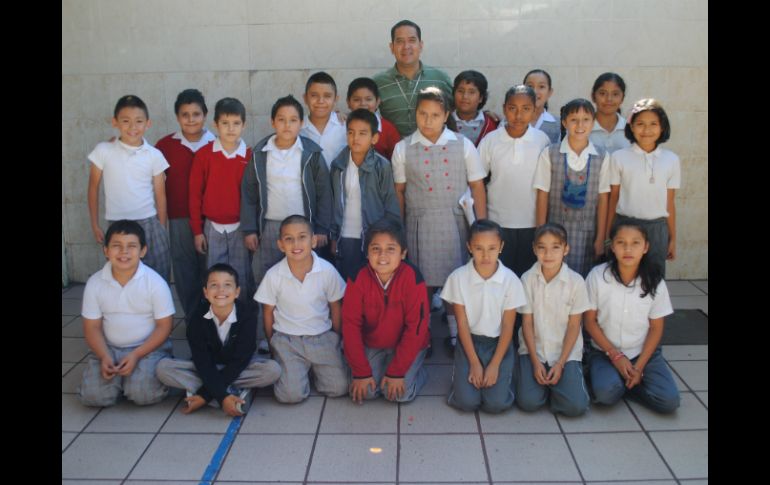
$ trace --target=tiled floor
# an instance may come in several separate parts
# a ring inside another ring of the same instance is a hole
[[[125,402],[108,409],[82,407],[75,396],[88,351],[82,335],[82,321],[79,316],[83,285],[77,285],[62,291],[62,484],[95,484],[290,483],[360,484],[457,483],[569,483],[700,484],[708,481],[708,345],[665,346],[663,352],[683,393],[681,407],[673,416],[660,416],[633,402],[622,402],[612,408],[593,406],[586,415],[578,418],[557,417],[545,410],[528,414],[516,408],[500,415],[461,413],[447,406],[444,399],[451,381],[451,358],[441,345],[443,327],[435,322],[434,356],[426,361],[430,380],[414,403],[397,405],[381,401],[357,405],[344,398],[331,399],[315,394],[300,405],[282,405],[273,400],[269,391],[259,393],[246,417],[239,422],[208,406],[188,417],[180,412],[181,394],[175,394],[156,406],[140,407]],[[699,308],[708,314],[708,280],[667,282],[675,308]],[[201,481],[218,449],[231,430],[233,438],[211,483]],[[176,355],[189,356],[182,320],[177,318],[172,336]]]

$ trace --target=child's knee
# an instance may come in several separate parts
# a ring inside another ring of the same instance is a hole
[[[487,413],[494,414],[498,414],[503,412],[511,408],[513,404],[512,398],[510,401],[503,400],[485,401],[481,404],[481,410]]]
[[[309,395],[309,389],[307,386],[297,385],[288,385],[279,381],[274,385],[274,396],[277,401],[286,404],[292,404],[304,401]]]
[[[579,400],[565,400],[558,403],[558,405],[553,405],[552,408],[553,412],[557,412],[569,417],[575,417],[583,415],[587,411],[589,403],[587,399],[583,399]]]
[[[676,391],[654,396],[655,410],[658,412],[666,414],[672,413],[678,409],[680,405],[680,394]]]
[[[155,370],[155,374],[157,379],[161,382],[166,385],[172,385],[174,380],[170,378],[170,374],[176,369],[173,359],[163,359],[158,362]]]
[[[447,403],[451,406],[466,412],[471,412],[477,410],[481,405],[481,396],[470,393],[459,393],[452,391],[447,398]]]
[[[618,402],[623,396],[625,392],[625,388],[621,380],[618,382],[606,385],[598,385],[594,382],[592,386],[596,402],[601,404],[612,405]]]
[[[124,391],[126,398],[138,405],[148,405],[157,403],[166,398],[169,392],[169,388],[156,378],[152,378],[144,382],[136,382],[139,380],[130,380],[125,386]]]
[[[518,407],[523,410],[527,412],[533,412],[539,409],[545,404],[546,400],[542,398],[538,398],[535,396],[528,395],[520,392],[516,396],[515,402]]]
[[[78,392],[78,397],[80,401],[84,406],[99,407],[109,407],[115,405],[120,397],[121,391],[118,386],[95,386],[97,385],[85,386],[82,385]]]

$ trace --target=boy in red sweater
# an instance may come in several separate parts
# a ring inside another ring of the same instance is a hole
[[[425,281],[417,268],[404,260],[406,253],[405,237],[399,228],[384,219],[369,227],[366,236],[367,255],[369,264],[348,280],[342,307],[342,323],[345,355],[352,371],[351,398],[358,403],[384,395],[389,401],[408,402],[414,399],[427,380],[427,372],[422,366],[430,339],[429,328],[430,312]]]
[[[374,147],[377,152],[390,161],[394,147],[401,139],[400,133],[392,123],[381,116],[378,110],[381,100],[377,84],[370,78],[361,77],[353,80],[349,85],[347,95],[347,100],[348,106],[351,111],[362,108],[374,113],[377,118],[379,126],[379,138]]]
[[[209,267],[217,263],[225,263],[231,265],[245,281],[247,290],[242,292],[239,298],[248,303],[254,292],[254,286],[249,253],[244,244],[243,234],[240,230],[240,185],[246,166],[251,157],[251,150],[241,138],[246,118],[245,106],[236,98],[223,98],[216,103],[214,121],[218,134],[217,139],[200,149],[195,155],[190,176],[189,195],[190,224],[194,237],[195,248],[198,253],[207,255],[207,263]]]

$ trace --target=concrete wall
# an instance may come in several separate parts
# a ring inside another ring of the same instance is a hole
[[[211,110],[219,97],[234,96],[245,102],[248,112],[245,140],[251,145],[269,132],[269,108],[275,99],[288,93],[300,96],[309,73],[327,69],[343,90],[354,77],[373,74],[394,63],[388,48],[390,26],[404,17],[421,24],[425,44],[422,61],[445,69],[452,78],[463,69],[479,69],[491,81],[489,108],[501,112],[502,94],[533,67],[545,68],[553,77],[552,113],[572,97],[589,97],[593,81],[600,72],[615,71],[623,76],[628,86],[623,112],[643,96],[660,98],[672,121],[672,139],[665,145],[682,159],[682,189],[677,193],[678,260],[669,265],[668,278],[708,278],[707,142],[708,138],[708,17],[706,0],[488,0],[472,2],[457,0],[321,0],[311,1],[289,0],[126,0],[120,1],[62,0],[62,213],[69,279],[83,281],[102,264],[103,256],[93,240],[88,220],[86,192],[88,171],[86,156],[96,143],[114,134],[109,122],[115,101],[123,94],[136,94],[147,102],[154,125],[146,135],[151,144],[177,128],[172,106],[178,92],[191,86],[202,90]],[[337,107],[347,110],[343,99]]]

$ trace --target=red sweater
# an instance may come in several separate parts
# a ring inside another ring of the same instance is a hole
[[[378,141],[374,146],[375,150],[388,160],[391,161],[392,153],[396,144],[401,140],[400,134],[394,125],[389,121],[382,117],[380,117],[382,130],[379,134],[380,136]]]
[[[344,352],[352,371],[353,378],[364,378],[372,376],[371,367],[366,356],[364,346],[371,348],[395,348],[395,354],[386,371],[388,377],[403,378],[409,369],[419,351],[426,348],[430,341],[429,325],[430,321],[430,307],[428,301],[426,284],[419,270],[411,264],[404,261],[397,268],[387,290],[383,290],[374,271],[368,264],[359,271],[355,278],[349,278],[342,305],[342,333],[344,341]]]
[[[498,122],[496,122],[486,113],[484,113],[484,122],[481,130],[477,139],[472,141],[477,148],[479,144],[484,137],[488,133],[495,130],[498,126]]]
[[[165,180],[168,218],[172,219],[189,217],[188,193],[190,172],[195,154],[187,147],[181,144],[180,140],[173,138],[174,132],[163,138],[156,143],[156,147],[162,152],[169,165],[166,171],[166,182]]]
[[[241,181],[248,162],[251,158],[251,149],[247,147],[245,157],[237,156],[229,160],[221,151],[213,152],[214,141],[199,149],[195,155],[189,181],[189,202],[190,224],[194,235],[202,234],[204,218],[220,224],[230,224],[239,222],[240,212]]]

